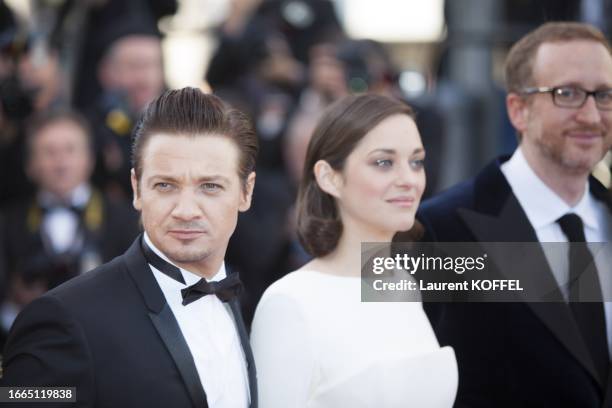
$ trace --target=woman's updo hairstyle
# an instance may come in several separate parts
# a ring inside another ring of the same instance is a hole
[[[305,159],[303,175],[299,188],[297,200],[297,232],[300,241],[308,253],[315,257],[325,256],[335,249],[342,233],[343,227],[334,197],[325,192],[319,187],[314,174],[314,166],[317,161],[324,160],[336,171],[342,171],[347,158],[367,133],[388,117],[399,114],[403,114],[414,118],[413,110],[404,102],[384,96],[371,94],[345,97],[332,105],[325,111],[317,126],[309,143]]]

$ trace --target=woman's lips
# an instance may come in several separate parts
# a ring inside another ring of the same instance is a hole
[[[412,197],[398,197],[387,200],[387,202],[395,206],[403,208],[409,208],[413,206],[416,200]]]

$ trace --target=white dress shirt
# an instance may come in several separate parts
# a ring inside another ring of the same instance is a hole
[[[612,224],[612,218],[605,204],[594,198],[589,190],[588,182],[585,182],[585,192],[580,200],[575,206],[571,207],[565,202],[537,176],[528,163],[519,147],[508,161],[501,165],[501,169],[519,203],[525,212],[540,242],[556,242],[567,243],[567,238],[556,220],[568,213],[574,213],[581,217],[583,222],[586,241],[592,243],[609,243],[612,236],[610,228]],[[568,299],[569,264],[567,255],[568,247],[563,245],[544,245],[543,249],[555,278],[566,300]],[[608,272],[612,261],[611,245],[590,245],[597,268],[604,301],[612,298],[612,278]],[[609,352],[612,356],[612,302],[604,302]]]
[[[71,205],[78,208],[82,208],[86,206],[91,196],[91,188],[86,184],[82,184],[75,189],[72,193],[69,202],[54,207],[60,200],[49,192],[43,192],[39,193],[38,200],[41,206],[51,207],[50,211],[44,216],[42,224],[42,229],[44,236],[48,238],[52,250],[56,253],[62,253],[76,247],[78,248],[82,243],[75,240],[82,240],[83,237],[78,236],[80,221],[78,217],[71,209],[66,207]]]
[[[198,275],[181,268],[179,268],[186,284],[177,281],[158,270],[154,266],[149,265],[176,319],[192,355],[210,408],[248,408],[250,399],[248,377],[245,358],[233,316],[229,307],[214,296],[205,296],[185,306],[182,303],[181,289],[196,283],[201,279]],[[168,262],[173,263],[155,247],[145,232],[144,237],[146,243],[155,253]],[[218,273],[210,281],[219,281],[226,277],[225,267],[223,263]]]

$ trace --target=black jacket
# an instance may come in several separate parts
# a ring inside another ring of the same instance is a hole
[[[139,236],[125,254],[94,270],[69,281],[36,300],[23,310],[12,327],[3,355],[4,376],[0,382],[1,386],[75,386],[79,407],[207,407],[206,397],[190,351],[174,316],[143,255]],[[243,346],[247,360],[252,406],[256,407],[257,396],[254,363],[247,341]],[[237,299],[229,302],[239,329],[244,328]],[[66,407],[76,406],[67,402]]]
[[[429,303],[424,306],[441,344],[454,346],[459,366],[459,385],[456,407],[601,407],[605,402],[610,405],[611,386],[606,379],[599,378],[589,353],[566,303],[560,301],[547,303]],[[500,169],[501,158],[485,167],[475,178],[458,185],[423,203],[417,216],[426,229],[424,241],[451,242],[538,242],[536,233]],[[542,252],[541,261],[534,260],[542,266],[535,271],[542,282],[550,284],[554,278]],[[591,179],[591,192],[611,208],[612,204],[605,187]]]

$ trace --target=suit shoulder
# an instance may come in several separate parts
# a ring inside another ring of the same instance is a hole
[[[423,202],[419,209],[419,213],[421,216],[429,218],[434,217],[447,216],[459,208],[474,208],[474,179],[469,180],[456,185],[442,192]]]
[[[20,313],[12,327],[3,354],[3,372],[2,385],[33,386],[64,386],[68,384],[76,386],[82,394],[89,394],[93,389],[93,376],[91,370],[91,354],[81,326],[77,322],[68,308],[60,301],[50,296],[42,296],[31,303]]]
[[[418,210],[417,218],[422,224],[425,230],[422,241],[438,241],[442,242],[469,241],[471,240],[469,232],[465,228],[465,226],[459,214],[458,209],[475,209],[475,181],[472,179],[461,183],[425,201]]]

